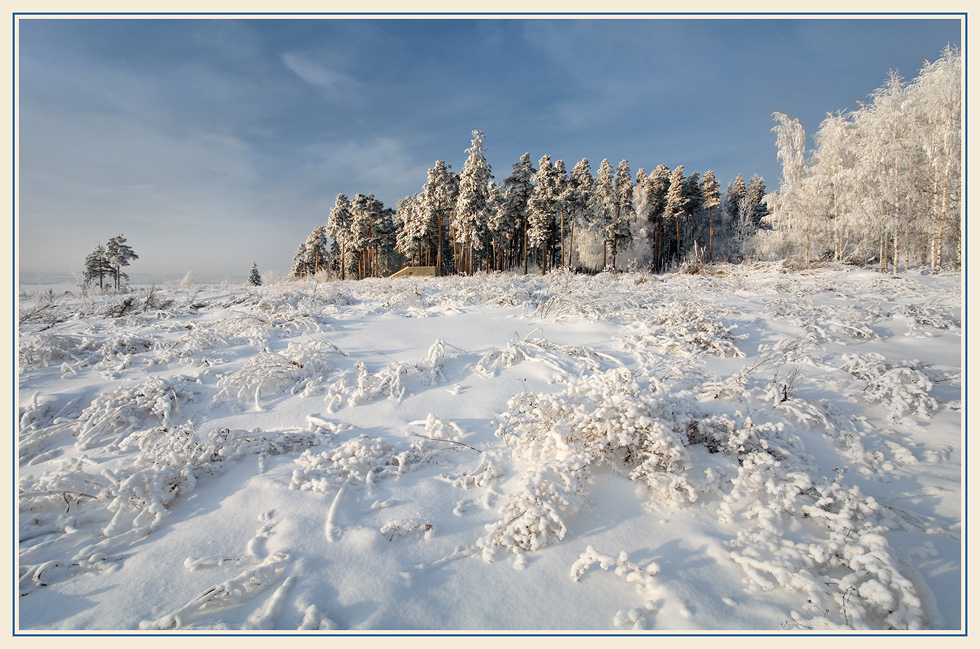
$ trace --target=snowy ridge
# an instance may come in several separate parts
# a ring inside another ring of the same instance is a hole
[[[838,265],[795,272],[782,265],[711,266],[704,274],[488,275],[158,290],[107,296],[24,296],[19,309],[18,625],[23,630],[360,630],[793,630],[955,630],[961,626],[962,278],[957,274],[884,274]]]

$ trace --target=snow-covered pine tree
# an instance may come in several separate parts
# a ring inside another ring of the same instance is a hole
[[[651,249],[651,271],[659,271],[665,269],[667,253],[664,213],[666,207],[667,193],[670,186],[671,171],[666,165],[660,164],[646,178],[644,182],[644,214],[638,217],[645,220],[648,243]]]
[[[348,243],[349,252],[355,258],[357,277],[361,278],[378,275],[378,236],[377,227],[384,211],[383,203],[371,195],[357,194],[351,204],[350,239]],[[388,229],[386,234],[393,234],[393,229]]]
[[[435,247],[435,261],[440,274],[448,274],[455,271],[451,236],[447,236],[459,190],[459,178],[443,160],[437,160],[433,168],[428,170],[428,178],[421,195],[421,213],[424,221],[435,225],[431,228],[436,232]]]
[[[572,182],[565,165],[564,160],[558,159],[554,165],[555,174],[557,219],[555,225],[557,230],[549,264],[554,267],[555,263],[560,267],[565,266],[566,246],[566,237],[570,223],[570,206],[569,201],[573,192]]]
[[[568,258],[565,263],[571,268],[572,264],[572,255],[575,248],[575,232],[576,226],[587,230],[591,227],[592,219],[591,208],[595,179],[592,175],[589,159],[584,158],[573,166],[566,192],[563,192],[563,199],[570,215],[568,229]]]
[[[93,283],[97,278],[100,290],[105,288],[103,279],[107,276],[112,277],[114,274],[114,269],[108,259],[106,247],[100,243],[85,259],[85,267],[83,277],[84,281],[88,283]]]
[[[607,265],[607,257],[610,245],[610,239],[615,213],[615,194],[613,169],[608,159],[603,159],[598,170],[593,193],[593,207],[595,218],[593,222],[593,226],[603,241],[603,259],[602,266],[604,270]]]
[[[530,199],[533,191],[532,177],[537,171],[532,165],[529,153],[524,153],[512,167],[513,171],[503,182],[502,205],[499,209],[499,223],[496,228],[498,238],[503,237],[508,227],[513,229],[513,236],[510,242],[510,248],[507,252],[507,261],[501,263],[501,268],[515,266],[519,260],[523,261],[524,273],[527,274],[527,225]]]
[[[747,192],[748,203],[750,211],[750,215],[753,226],[757,229],[761,227],[762,221],[768,215],[769,210],[765,200],[767,193],[764,179],[757,174],[753,174],[748,187]]]
[[[350,268],[354,259],[350,248],[351,232],[350,233],[352,219],[350,199],[342,194],[338,194],[335,200],[335,205],[330,211],[324,233],[335,241],[339,249],[339,255],[338,262],[341,280],[346,279],[347,272]],[[303,276],[309,273],[305,271]]]
[[[110,239],[107,243],[106,248],[106,258],[113,269],[114,285],[116,290],[120,289],[123,280],[127,278],[126,274],[122,272],[122,268],[129,265],[132,260],[139,259],[133,250],[126,242],[126,238],[121,234]]]
[[[558,202],[558,176],[549,154],[540,158],[537,171],[532,178],[534,185],[529,204],[527,241],[529,249],[537,249],[542,274],[546,274],[548,258],[548,248],[550,241],[550,236],[553,231]]]
[[[708,241],[707,252],[707,258],[710,263],[714,258],[714,245],[715,223],[712,210],[721,203],[720,185],[713,171],[708,169],[701,178],[701,186],[702,202],[703,208],[707,210]]]
[[[261,276],[258,269],[257,264],[253,262],[252,268],[248,277],[248,283],[253,286],[261,286],[262,282]]]
[[[472,135],[471,147],[465,151],[468,155],[460,174],[458,195],[453,218],[453,240],[460,248],[460,258],[457,262],[457,267],[471,274],[474,269],[474,254],[482,253],[490,240],[488,223],[490,218],[490,209],[489,184],[493,177],[490,166],[485,157],[486,149],[483,145],[484,137],[481,131],[473,130]]]
[[[606,236],[612,256],[612,267],[616,267],[618,252],[625,249],[632,241],[632,225],[635,220],[635,212],[633,204],[633,185],[632,176],[628,161],[624,159],[619,163],[613,183],[613,196],[614,202],[612,222]]]
[[[665,197],[664,218],[666,227],[665,232],[668,228],[673,234],[668,247],[668,256],[678,260],[682,252],[682,233],[687,207],[687,201],[684,191],[685,187],[684,166],[679,164],[671,173],[669,186]]]
[[[399,200],[394,218],[397,225],[396,250],[405,257],[408,263],[413,266],[432,266],[431,254],[436,250],[433,240],[435,233],[430,227],[430,222],[425,218],[425,214],[422,208],[422,197],[420,192]]]
[[[681,255],[684,259],[695,244],[698,236],[703,229],[699,221],[703,204],[703,196],[701,192],[699,172],[693,172],[684,180],[683,192],[686,203],[685,212],[685,227],[682,231],[682,238]]]
[[[329,266],[327,254],[328,239],[325,226],[316,226],[304,243],[300,245],[294,258],[293,271],[294,276],[301,278],[314,276],[321,271],[327,270]]]
[[[375,233],[374,264],[376,276],[383,277],[389,275],[405,264],[406,257],[401,254],[397,248],[399,225],[395,218],[395,211],[390,208],[382,208],[374,227]]]

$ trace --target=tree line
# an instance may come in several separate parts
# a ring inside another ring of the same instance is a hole
[[[324,226],[317,226],[296,251],[292,272],[300,278],[324,271],[343,279],[386,275],[404,265],[436,267],[444,274],[536,269],[543,273],[556,267],[593,271],[629,265],[663,271],[695,254],[708,260],[738,258],[738,239],[750,236],[766,213],[764,179],[754,175],[748,187],[740,174],[723,195],[713,171],[685,175],[685,168],[659,165],[648,174],[641,168],[634,177],[626,159],[615,167],[605,158],[594,175],[588,158],[581,159],[569,173],[564,162],[544,154],[535,167],[527,152],[513,165],[511,175],[496,183],[486,158],[483,132],[474,131],[462,171],[456,174],[444,160],[436,161],[420,191],[399,201],[396,209],[387,208],[372,195],[338,196]]]

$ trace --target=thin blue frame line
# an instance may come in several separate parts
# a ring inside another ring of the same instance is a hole
[[[969,556],[969,527],[968,523],[969,511],[969,481],[967,467],[969,455],[968,417],[965,409],[963,415],[963,477],[963,549],[963,601],[961,607],[963,636],[968,635],[969,612],[969,573],[968,568]],[[964,190],[961,218],[963,226],[963,237],[966,241],[961,242],[961,251],[968,240],[968,190],[969,186],[968,161],[968,57],[964,55],[967,39],[968,24],[966,13],[963,17],[963,34],[961,48],[963,91],[963,174],[962,179]],[[960,271],[963,275],[963,322],[968,322],[968,277],[966,255]],[[963,332],[963,357],[964,361],[962,395],[968,395],[968,336]],[[969,331],[967,326],[963,331]],[[964,399],[964,405],[969,400]]]
[[[16,32],[18,18],[25,16],[104,16],[109,15],[152,16],[170,15],[177,16],[310,16],[314,15],[359,16],[377,16],[381,15],[460,16],[537,16],[546,15],[577,16],[581,15],[626,16],[652,15],[671,16],[873,16],[960,16],[963,21],[963,42],[960,49],[965,50],[968,39],[968,12],[863,12],[847,13],[823,12],[813,13],[795,12],[775,14],[762,12],[732,12],[706,13],[657,12],[625,13],[579,12],[557,14],[548,12],[506,13],[500,12],[451,14],[435,12],[358,13],[350,12],[284,13],[262,12],[177,13],[73,12],[12,12],[12,116],[16,116],[17,54]],[[784,633],[726,633],[693,634],[673,633],[625,634],[600,633],[540,634],[501,633],[383,633],[331,633],[310,635],[335,637],[621,637],[786,637]],[[969,610],[968,571],[968,511],[969,491],[968,472],[964,471],[964,546],[963,561],[964,597],[962,605],[963,619],[962,631],[953,633],[885,633],[861,634],[861,637],[968,637]],[[16,147],[12,145],[12,235],[14,246],[11,277],[15,284],[17,264],[16,243],[16,200],[17,182]],[[968,176],[968,61],[964,55],[963,59],[964,103],[963,107],[964,179]],[[13,631],[11,637],[154,637],[146,634],[114,633],[95,634],[20,633]],[[243,634],[166,634],[175,637],[241,637]],[[849,633],[832,634],[806,634],[802,637],[856,637]],[[964,183],[963,215],[968,214],[968,183]],[[291,637],[297,634],[245,634],[249,637]],[[11,521],[12,547],[16,548],[16,513]],[[964,470],[968,458],[968,436],[964,434]],[[12,312],[12,342],[16,343],[17,323]],[[17,141],[16,119],[12,117],[12,143]],[[16,402],[17,389],[16,372],[14,368],[12,396]],[[964,369],[963,394],[968,393],[968,371]],[[968,219],[963,218],[963,237],[967,239]],[[12,458],[16,456],[16,436],[12,436]],[[964,310],[968,313],[968,292],[964,291]],[[12,614],[16,612],[16,586],[12,600]],[[964,336],[964,355],[968,354],[968,341]],[[969,280],[964,266],[964,290]]]
[[[679,17],[686,16],[706,18],[712,16],[771,16],[775,18],[782,17],[835,16],[848,17],[875,16],[961,16],[965,19],[967,12],[764,12],[457,12],[263,12],[87,12],[70,11],[66,12],[13,12],[13,16],[189,16],[367,16],[507,16],[660,16]]]
[[[17,270],[18,266],[17,249],[17,158],[17,92],[17,21],[15,17],[11,26],[12,67],[11,84],[11,123],[12,135],[11,160],[12,166],[11,223],[12,245],[13,249],[11,273],[12,289],[12,298],[17,295]],[[13,507],[11,513],[11,546],[14,552],[13,565],[18,565],[16,560],[17,536],[17,508]],[[18,392],[18,381],[16,364],[12,364],[11,370],[12,376],[11,393],[12,405],[16,405]],[[16,350],[18,331],[15,308],[11,309],[11,336],[12,350]],[[15,625],[18,597],[18,585],[12,583],[11,620]],[[16,494],[16,479],[18,464],[15,459],[11,476],[11,493]],[[12,449],[11,458],[17,458],[17,434],[11,435]],[[11,412],[12,422],[11,431],[18,431],[16,411],[12,406]],[[16,301],[12,306],[16,307]]]

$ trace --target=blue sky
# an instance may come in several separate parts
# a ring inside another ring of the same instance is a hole
[[[763,176],[770,191],[780,182],[770,114],[777,110],[796,117],[811,135],[828,112],[852,109],[883,82],[890,68],[912,80],[925,60],[936,60],[947,43],[961,45],[961,22],[955,17],[757,19],[743,18],[551,18],[483,19],[420,18],[132,19],[23,17],[18,21],[19,139],[19,265],[22,283],[43,272],[80,272],[85,255],[97,244],[122,232],[139,256],[129,273],[243,279],[255,261],[262,271],[288,272],[296,248],[316,225],[323,224],[337,194],[373,193],[388,206],[421,189],[428,170],[438,158],[461,170],[473,129],[483,130],[494,177],[503,181],[523,152],[565,160],[568,168],[588,156],[594,172],[603,158],[629,160],[632,171],[684,164],[687,173],[712,169],[724,188],[737,174]]]

